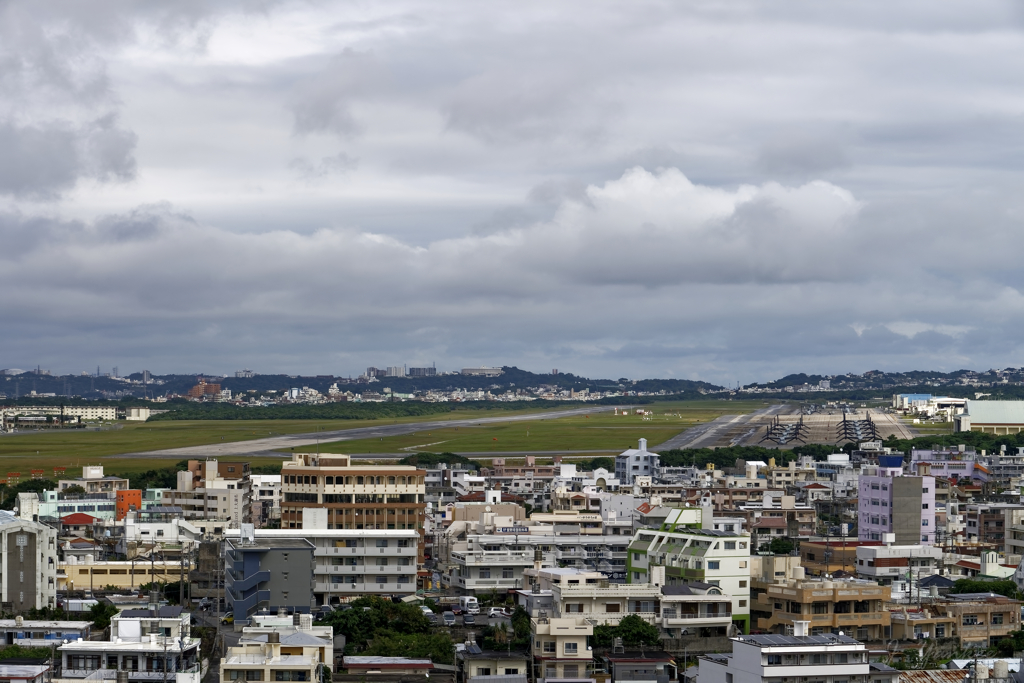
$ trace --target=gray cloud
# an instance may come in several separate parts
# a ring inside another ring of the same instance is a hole
[[[434,3],[430,9],[401,0],[388,4],[187,2],[163,5],[8,2],[0,6],[0,275],[3,365],[78,369],[104,360],[126,367],[232,369],[240,355],[273,370],[353,372],[386,356],[437,360],[439,364],[506,363],[616,376],[665,375],[742,382],[795,371],[839,372],[883,368],[1019,365],[1024,278],[1017,262],[1022,240],[1020,74],[1024,73],[1022,15],[1003,3],[899,2],[880,9],[863,3],[632,4]]]

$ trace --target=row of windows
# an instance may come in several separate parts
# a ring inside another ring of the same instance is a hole
[[[280,681],[311,681],[310,673],[306,671],[271,670],[269,674],[270,678],[267,680]],[[225,673],[227,680],[236,681],[264,681],[263,670],[227,670]]]
[[[365,577],[368,583],[386,584],[392,582],[393,578],[397,584],[407,584],[411,583],[411,577],[408,575],[399,575],[396,577],[391,577],[384,575],[379,575],[375,577]],[[339,575],[332,575],[331,580],[332,584],[362,583],[364,581],[364,577],[360,575],[351,576]]]
[[[299,485],[378,485],[399,485],[423,485],[423,477],[390,476],[386,477],[354,476],[327,476],[323,477],[299,475],[284,475],[284,483]]]
[[[557,654],[557,645],[556,641],[536,641],[536,647],[542,648],[542,652],[545,654]],[[569,655],[574,655],[578,654],[578,643],[574,642],[565,642],[563,645],[563,653]]]

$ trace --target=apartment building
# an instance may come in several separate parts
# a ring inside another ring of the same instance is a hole
[[[800,563],[804,568],[807,574],[812,576],[828,574],[838,571],[855,573],[857,565],[857,548],[862,546],[877,546],[882,544],[878,541],[861,542],[855,539],[841,538],[822,541],[811,541],[803,540],[800,544]]]
[[[879,466],[864,466],[864,472],[860,478],[858,495],[859,537],[861,541],[880,541],[883,534],[894,533],[896,545],[934,544],[936,537],[935,508],[935,479],[931,476],[903,476],[902,455],[878,455]],[[924,473],[928,469],[922,462],[917,470]]]
[[[234,647],[229,647],[220,662],[220,682],[268,681],[288,681],[317,682],[321,680],[321,674],[324,663],[322,657],[323,645],[316,643],[282,643],[280,634],[273,632],[267,634],[267,642],[257,641],[245,641]]]
[[[918,607],[904,608],[890,612],[891,624],[891,639],[896,640],[921,640],[933,638],[938,639],[953,637],[956,632],[957,621],[955,617],[937,613],[927,608]]]
[[[105,476],[103,466],[84,466],[82,476],[74,479],[62,479],[58,481],[58,490],[63,491],[72,486],[78,486],[83,488],[87,494],[107,493],[112,496],[116,491],[130,488],[129,479],[115,476]]]
[[[636,532],[628,548],[627,569],[628,583],[650,583],[653,567],[665,567],[666,585],[707,584],[717,587],[731,602],[732,623],[744,633],[749,632],[750,608],[750,535],[743,533],[732,533],[707,529],[689,529],[678,531],[644,529]]]
[[[941,573],[943,566],[943,555],[942,548],[937,546],[913,545],[906,546],[894,545],[877,545],[873,546],[857,546],[856,551],[856,572],[858,577],[889,587],[893,599],[900,599],[910,597],[921,579]]]
[[[4,569],[0,574],[0,601],[10,604],[10,611],[18,612],[55,606],[57,586],[58,563],[57,534],[53,528],[30,520],[21,519],[6,511],[0,511],[0,565]]]
[[[993,647],[1010,633],[1020,629],[1022,602],[992,593],[972,593],[970,594],[950,594],[940,600],[932,600],[931,606],[936,614],[952,617],[956,623],[956,629],[953,635],[959,638],[961,646],[985,648]]]
[[[463,679],[468,683],[493,683],[499,675],[505,683],[526,683],[530,668],[529,658],[526,654],[513,650],[505,650],[493,651],[483,650],[474,643],[456,654],[463,673]]]
[[[186,470],[177,472],[177,490],[165,492],[162,497],[162,505],[180,507],[185,518],[191,520],[224,520],[228,528],[237,528],[242,524],[252,522],[252,484],[248,462],[220,462],[214,458],[201,461],[193,460],[188,461]]]
[[[1007,520],[1019,522],[1024,516],[1024,505],[1005,503],[971,503],[960,506],[965,516],[965,536],[966,540],[1003,548],[1007,543]]]
[[[593,652],[588,643],[593,633],[593,626],[587,619],[580,617],[568,617],[558,618],[542,616],[531,619],[532,643],[531,652],[534,669],[533,679],[539,683],[595,683],[593,676]]]
[[[796,568],[791,577],[781,581],[765,582],[761,579],[754,579],[756,597],[752,609],[757,613],[757,628],[782,635],[795,634],[797,622],[807,623],[810,636],[843,632],[853,635],[859,640],[881,640],[888,637],[891,624],[889,611],[885,608],[890,598],[890,589],[873,582],[854,579],[830,580],[802,578],[800,568]]]
[[[799,538],[808,538],[816,534],[817,517],[815,507],[806,503],[798,503],[794,496],[777,494],[773,492],[766,491],[760,502],[750,502],[737,506],[730,514],[744,517],[747,528],[761,540],[776,537]]]
[[[805,678],[809,681],[824,683],[899,683],[900,672],[882,664],[870,664],[867,646],[848,635],[807,635],[807,622],[797,622],[794,636],[774,635],[752,635],[734,639],[731,654],[711,654],[700,657],[696,683],[784,683]]]
[[[282,496],[281,475],[255,474],[250,476],[252,487],[251,503],[252,509],[252,522],[257,527],[263,527],[272,522],[280,522]]]
[[[647,451],[647,439],[640,438],[637,449],[627,449],[615,458],[615,477],[619,482],[620,486],[633,486],[636,477],[653,477],[657,475],[660,465],[660,456],[656,453]]]
[[[303,509],[310,507],[326,509],[328,529],[375,530],[416,530],[421,536],[419,562],[422,562],[423,532],[425,508],[425,472],[414,467],[395,465],[383,466],[353,465],[348,455],[297,453],[282,467],[282,528],[301,528]]]
[[[310,612],[312,608],[313,566],[313,544],[304,538],[254,538],[247,535],[236,538],[225,538],[225,559],[224,588],[227,608],[234,612],[236,620],[246,619],[263,608],[275,612],[281,609],[291,612]]]
[[[341,600],[370,594],[387,595],[409,595],[417,590],[419,533],[416,529],[393,530],[326,529],[327,511],[305,508],[305,523],[301,529],[256,529],[253,534],[256,541],[278,542],[284,544],[295,542],[304,547],[309,544],[312,554],[310,593],[302,602],[306,605],[338,604]],[[229,530],[224,539],[234,547],[238,547],[241,536],[239,531]],[[265,570],[261,559],[255,572]]]
[[[10,619],[0,619],[0,642],[29,647],[47,646],[55,642],[59,643],[67,639],[89,639],[93,625],[91,621],[79,621],[27,620],[20,616]]]
[[[670,638],[685,635],[694,635],[699,632],[711,636],[728,636],[732,631],[732,601],[717,587],[709,585],[665,585],[664,580],[665,567],[653,567],[652,571],[653,583],[616,585],[608,582],[601,574],[560,569],[548,570],[527,570],[527,574],[538,579],[533,592],[551,592],[551,614],[556,617],[585,617],[595,624],[616,625],[624,616],[635,615],[658,627],[664,636]]]
[[[59,669],[53,680],[68,683],[86,680],[114,680],[116,672],[123,672],[129,682],[138,683],[167,679],[180,683],[199,683],[201,677],[199,655],[200,640],[190,636],[190,614],[177,607],[157,607],[153,605],[148,609],[127,609],[112,618],[110,639],[106,641],[73,640],[58,647]]]

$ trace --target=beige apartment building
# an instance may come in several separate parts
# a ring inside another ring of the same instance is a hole
[[[949,595],[941,601],[931,603],[935,613],[953,618],[956,625],[955,635],[963,646],[993,647],[1011,632],[1020,629],[1021,602],[1003,596],[990,593],[966,594]]]
[[[577,682],[592,680],[593,660],[593,651],[587,647],[589,639],[593,634],[593,626],[590,621],[582,617],[568,617],[560,618],[538,617],[531,619],[533,642],[532,653],[534,664],[534,679],[539,683],[544,683],[549,679],[572,679]]]
[[[891,625],[890,612],[885,608],[890,599],[890,588],[873,582],[858,580],[824,580],[803,578],[803,568],[791,567],[785,579],[768,582],[763,577],[753,577],[751,593],[757,596],[753,599],[752,616],[756,616],[756,628],[783,635],[794,632],[797,622],[809,622],[809,635],[821,635],[841,631],[861,641],[883,640],[888,636]]]
[[[252,681],[287,681],[318,682],[323,661],[321,655],[323,648],[320,643],[304,644],[282,644],[279,632],[267,633],[268,642],[247,642],[236,647],[228,648],[225,657],[220,660],[220,680],[226,683]]]
[[[311,507],[327,510],[327,529],[417,530],[420,536],[418,561],[422,562],[425,503],[425,471],[410,466],[390,465],[353,465],[349,455],[333,454],[296,453],[282,468],[282,482],[281,523],[282,529],[302,528],[303,509]]]

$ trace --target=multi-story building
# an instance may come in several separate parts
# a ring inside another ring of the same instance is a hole
[[[866,645],[847,635],[807,635],[808,622],[797,622],[793,636],[775,635],[752,635],[734,639],[731,654],[711,654],[700,657],[696,683],[784,683],[805,678],[809,681],[830,683],[898,683],[901,672],[882,664],[871,664]]]
[[[532,643],[531,651],[534,669],[533,679],[539,683],[594,683],[593,672],[593,652],[588,642],[593,634],[593,625],[587,619],[580,617],[569,617],[557,618],[541,616],[531,619]]]
[[[41,609],[55,606],[57,586],[58,564],[57,533],[53,528],[33,521],[19,518],[6,511],[0,511],[0,567],[4,568],[0,574],[0,601],[11,604],[11,611],[18,613],[31,609]]]
[[[1007,544],[1006,537],[1006,524],[1008,517],[1012,523],[1015,517],[1019,522],[1024,515],[1024,505],[1005,503],[969,503],[960,507],[965,516],[965,540],[976,542],[1001,548]]]
[[[699,528],[683,529],[681,525],[675,525],[676,531],[646,529],[638,530],[628,548],[627,575],[630,583],[650,583],[652,567],[665,566],[667,586],[695,583],[708,584],[719,588],[731,603],[732,622],[744,633],[749,632],[750,565],[750,535],[743,533],[732,533]],[[691,513],[693,508],[679,512]]]
[[[562,569],[526,570],[527,578],[534,583],[529,591],[520,591],[521,601],[530,604],[529,598],[539,594],[551,593],[550,614],[555,617],[583,617],[595,624],[616,625],[625,616],[636,615],[657,626],[666,637],[676,637],[677,633],[695,634],[697,629],[714,635],[727,636],[732,625],[731,601],[714,586],[664,585],[664,567],[653,567],[653,579],[651,583],[618,585],[610,583],[601,573]]]
[[[957,627],[957,619],[924,607],[910,608],[905,607],[890,612],[891,624],[891,639],[896,640],[921,640],[933,638],[938,639],[954,637]]]
[[[224,602],[224,576],[225,566],[221,551],[221,543],[217,541],[201,541],[198,546],[195,567],[190,574],[190,594],[194,602],[205,600],[207,604],[220,605]]]
[[[142,683],[165,679],[173,680],[177,683],[199,683],[201,677],[199,659],[199,639],[190,636],[190,614],[182,611],[182,607],[159,607],[153,605],[148,609],[126,609],[111,619],[111,633],[108,641],[72,640],[58,647],[60,668],[53,680],[65,683],[78,683],[84,680],[114,680],[118,672],[123,672],[128,681]]]
[[[800,483],[817,481],[818,471],[814,464],[814,460],[805,456],[800,462],[793,460],[781,466],[775,465],[775,458],[771,458],[768,462],[768,466],[763,473],[768,481],[768,486],[774,489],[784,489],[789,486],[795,486]]]
[[[86,494],[106,493],[113,496],[116,491],[130,488],[128,479],[114,476],[105,476],[103,466],[83,466],[83,476],[73,479],[63,479],[58,481],[58,490],[63,491],[72,486],[78,486],[84,489]]]
[[[303,509],[309,507],[326,509],[328,529],[377,530],[416,530],[421,537],[419,561],[422,562],[422,541],[425,506],[425,471],[409,466],[392,465],[384,466],[353,465],[348,455],[296,453],[291,461],[282,465],[282,528],[301,528]]]
[[[313,543],[303,538],[254,538],[246,536],[225,539],[225,595],[227,608],[234,612],[236,620],[246,619],[263,608],[275,613],[280,608],[290,612],[308,612],[312,611],[313,565]]]
[[[632,486],[636,476],[651,477],[657,475],[660,464],[660,456],[656,453],[647,451],[647,443],[646,439],[641,438],[637,449],[628,449],[616,457],[615,472],[615,477],[619,482],[620,486]]]
[[[87,556],[82,563],[75,556],[69,556],[60,564],[57,576],[57,590],[64,591],[100,590],[112,586],[116,589],[135,589],[147,583],[156,582],[170,583],[188,580],[191,567],[189,561],[173,560],[138,559],[133,561],[93,561]]]
[[[746,521],[746,528],[758,536],[759,542],[776,537],[799,538],[808,538],[816,533],[817,516],[815,507],[806,503],[798,503],[794,496],[777,494],[766,491],[761,501],[745,503],[737,507],[731,514],[744,517]]]
[[[174,506],[182,508],[182,514],[186,519],[225,520],[229,528],[237,528],[242,524],[252,522],[252,485],[248,462],[220,462],[214,458],[203,461],[188,460],[187,469],[178,473],[176,490],[167,492],[162,496],[163,506]]]
[[[282,493],[281,480],[281,475],[259,474],[249,475],[252,483],[252,522],[258,527],[264,527],[271,523],[280,523]]]
[[[943,552],[939,546],[911,545],[907,546],[893,545],[863,545],[856,548],[856,572],[858,577],[890,587],[892,599],[900,599],[913,596],[915,589],[920,593],[916,588],[921,579],[941,573],[943,565]]]
[[[878,467],[865,466],[859,485],[859,517],[858,530],[860,541],[882,541],[882,534],[894,533],[897,545],[934,544],[936,531],[935,516],[935,479],[931,476],[903,476],[902,455],[878,455]],[[927,471],[927,466],[922,463],[917,469],[921,472]]]
[[[765,583],[762,579],[754,579],[756,598],[752,609],[758,615],[757,628],[782,635],[795,634],[797,622],[808,623],[811,635],[845,632],[855,636],[860,640],[881,640],[889,636],[890,614],[886,607],[890,597],[890,589],[877,583],[854,579],[831,580],[802,578],[800,568],[795,568],[794,577]]]
[[[957,624],[954,635],[959,638],[961,646],[985,648],[993,647],[1010,633],[1020,629],[1022,602],[992,593],[973,593],[971,594],[950,594],[941,600],[935,600],[930,603],[935,613],[954,618]]]
[[[273,632],[266,634],[267,641],[242,640],[237,647],[229,647],[220,662],[220,681],[228,682],[259,681],[291,681],[316,682],[322,680],[321,674],[324,663],[322,656],[324,645],[313,642],[300,642],[282,643],[280,634]]]
[[[283,543],[298,542],[303,548],[307,542],[312,548],[312,578],[309,595],[302,602],[306,605],[336,604],[344,599],[370,594],[387,595],[409,595],[417,590],[419,532],[415,529],[383,530],[327,529],[326,511],[305,508],[305,523],[301,529],[255,529],[254,540]],[[236,548],[242,547],[240,531],[230,530],[225,533],[226,541]],[[265,563],[261,556],[258,571],[262,572]],[[292,594],[289,598],[294,603],[297,599]],[[296,590],[304,584],[296,583]]]

